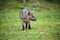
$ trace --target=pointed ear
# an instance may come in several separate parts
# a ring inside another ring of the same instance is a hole
[[[30,15],[30,12],[28,12],[28,15]]]
[[[26,15],[28,15],[29,11],[28,12],[27,10]]]
[[[34,14],[34,12],[35,11],[31,10],[31,13]]]
[[[30,11],[27,11],[26,15],[30,15]]]

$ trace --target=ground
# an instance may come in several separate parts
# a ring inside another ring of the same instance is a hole
[[[9,4],[6,3],[4,10],[3,7],[1,8],[0,15],[0,40],[60,40],[60,8],[59,4],[51,3],[41,3],[37,5],[38,4],[32,4],[30,3],[26,4],[28,3],[23,4],[12,2],[7,3]],[[34,10],[34,14],[37,20],[38,21],[32,22],[31,21],[31,25],[32,29],[31,30],[27,29],[26,28],[23,32],[21,29],[21,21],[19,17],[19,14],[24,7],[26,7],[26,6]]]

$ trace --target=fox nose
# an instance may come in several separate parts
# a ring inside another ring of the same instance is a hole
[[[37,21],[37,19],[34,20]]]
[[[32,18],[29,20],[36,21],[36,19],[34,18]]]
[[[34,19],[34,21],[37,21],[37,19]]]

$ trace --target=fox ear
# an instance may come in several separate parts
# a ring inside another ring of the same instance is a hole
[[[31,12],[34,14],[34,13],[33,9]]]
[[[28,15],[30,15],[30,12],[28,12]]]
[[[26,11],[28,12],[25,14],[30,15],[30,11]]]

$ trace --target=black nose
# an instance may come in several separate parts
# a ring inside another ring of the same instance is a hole
[[[36,21],[36,19],[31,19],[32,21]]]
[[[37,19],[34,19],[34,21],[37,21]]]

